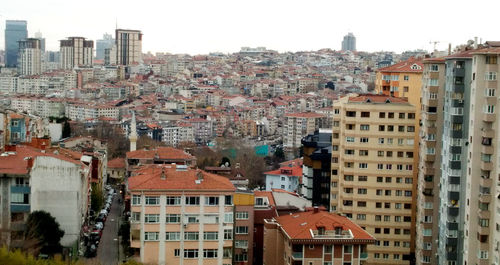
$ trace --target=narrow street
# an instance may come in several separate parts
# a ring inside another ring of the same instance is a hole
[[[103,232],[102,237],[99,244],[97,254],[97,258],[102,265],[114,265],[119,264],[118,249],[120,243],[118,237],[119,224],[119,220],[121,215],[121,206],[118,200],[119,195],[115,195],[113,199],[111,206],[110,212],[107,218],[104,228]]]

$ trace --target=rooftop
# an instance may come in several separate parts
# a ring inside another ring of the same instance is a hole
[[[422,59],[411,58],[407,60],[393,65],[378,69],[377,71],[380,72],[401,72],[418,73],[422,73],[423,71],[423,64]]]
[[[193,160],[196,158],[182,150],[169,147],[157,147],[159,148],[149,150],[145,150],[145,149],[127,152],[126,155],[127,159],[155,159],[168,160]]]
[[[368,94],[364,94],[349,98],[349,103],[362,103],[360,102],[367,103],[398,103],[409,104],[407,100],[403,98],[387,96],[387,95]]]

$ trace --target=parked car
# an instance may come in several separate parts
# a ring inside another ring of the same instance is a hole
[[[106,220],[107,216],[104,214],[99,214],[99,215],[96,219],[95,221],[98,222],[102,222],[103,224]]]
[[[91,257],[95,257],[97,253],[97,246],[95,244],[91,244],[89,247],[88,245],[86,251],[85,256],[91,258]]]
[[[104,228],[104,224],[101,222],[97,222],[94,226],[94,228],[98,230],[102,230]]]

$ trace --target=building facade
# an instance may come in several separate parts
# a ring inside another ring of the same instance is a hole
[[[356,51],[356,39],[353,33],[348,33],[348,34],[344,36],[342,43],[342,51]]]
[[[24,40],[24,39],[28,38],[27,21],[21,20],[6,20],[5,31],[5,67],[16,67],[18,62],[18,41]]]
[[[124,65],[126,66],[134,64],[140,63],[142,59],[142,33],[138,30],[134,30],[116,29],[115,35],[116,49],[117,54],[116,59],[118,65]]]
[[[285,121],[283,125],[283,145],[285,149],[289,149],[298,148],[301,146],[301,141],[303,137],[309,134],[313,134],[317,130],[323,127],[326,122],[326,117],[322,114],[311,112],[305,112],[301,113],[291,113],[285,115]]]
[[[264,233],[264,264],[269,265],[299,264],[320,265],[347,264],[364,264],[367,259],[366,245],[375,243],[375,238],[353,222],[345,217],[332,213],[321,211],[316,207],[311,211],[289,214],[265,220]]]
[[[445,80],[446,73],[445,60],[442,58],[432,58],[424,60],[422,87],[422,106],[420,135],[419,166],[417,202],[420,207],[417,207],[417,227],[416,250],[417,264],[427,264],[425,263],[437,264],[437,250],[438,244],[434,243],[439,239],[439,215],[440,196],[439,191],[441,175],[441,159],[443,127],[443,111],[437,111],[443,109],[445,98]]]
[[[415,151],[415,108],[404,99],[381,95],[359,95],[361,96],[345,97],[334,103],[334,115],[332,137],[331,211],[342,214],[354,220],[369,233],[377,238],[375,245],[368,246],[368,264],[409,264],[414,257],[414,246],[416,219],[416,211],[417,155]]]
[[[135,250],[136,258],[144,263],[165,264],[169,263],[182,264],[232,264],[234,231],[234,207],[233,200],[235,189],[227,178],[197,170],[175,165],[152,165],[136,171],[137,175],[131,177],[128,181],[128,188],[131,198],[131,248]]]
[[[70,37],[66,40],[60,40],[60,65],[62,69],[72,69],[76,67],[87,67],[92,66],[93,62],[93,52],[94,42],[86,39],[82,37]]]
[[[112,48],[115,42],[111,34],[104,34],[102,39],[96,40],[96,59],[100,60],[104,60],[105,58],[105,50],[108,49]]]
[[[40,39],[32,38],[27,39],[21,40],[18,42],[19,46],[18,55],[18,61],[17,65],[18,69],[18,75],[36,75],[42,73],[42,52]]]

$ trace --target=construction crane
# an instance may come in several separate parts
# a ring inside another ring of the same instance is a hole
[[[441,42],[437,41],[430,41],[429,44],[433,44],[433,51],[436,51],[436,45]]]

